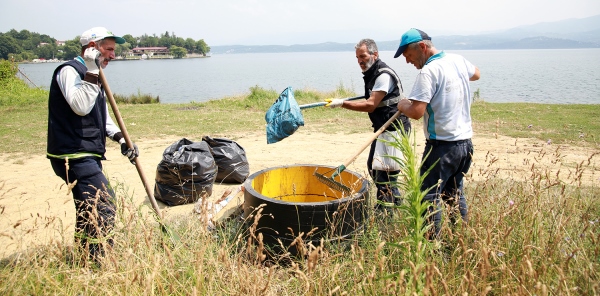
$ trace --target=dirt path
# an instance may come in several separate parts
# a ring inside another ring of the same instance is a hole
[[[26,156],[15,154],[0,154],[2,168],[0,176],[0,246],[0,259],[36,244],[46,244],[58,240],[65,240],[65,244],[71,244],[75,214],[73,202],[60,178],[55,176],[45,155]],[[570,183],[580,170],[580,163],[585,165],[581,179],[587,185],[600,186],[600,149],[548,144],[542,141],[531,139],[498,138],[476,135],[473,140],[475,147],[475,160],[468,179],[481,180],[493,174],[516,179],[527,179],[536,170],[547,170],[555,174],[560,168],[560,178]],[[246,151],[251,173],[270,167],[293,164],[313,164],[337,166],[354,153],[368,137],[369,133],[329,135],[300,128],[293,136],[275,144],[267,145],[264,133],[245,134],[236,140]],[[104,162],[105,171],[111,180],[126,184],[127,189],[136,204],[145,204],[149,206],[143,186],[134,167],[121,155],[117,146],[111,143],[106,156],[109,160]],[[147,178],[153,187],[157,164],[161,161],[163,150],[180,138],[144,139],[135,141],[141,150],[140,159]],[[193,215],[193,204],[174,207],[169,207],[159,204],[167,218],[173,215]],[[363,152],[360,156],[348,169],[366,176],[366,164],[367,152]],[[225,190],[234,186],[214,184],[212,198],[219,198]],[[417,128],[417,151],[421,154],[423,147],[423,133]],[[201,140],[190,138],[193,142]]]

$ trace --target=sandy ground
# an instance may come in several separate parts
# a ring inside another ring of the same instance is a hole
[[[44,155],[25,156],[16,154],[0,154],[1,169],[0,180],[0,246],[0,259],[39,244],[48,244],[59,240],[71,243],[75,217],[73,201],[61,179],[55,175]],[[587,185],[600,186],[600,150],[598,146],[591,148],[550,144],[538,140],[476,135],[473,140],[475,147],[474,163],[467,180],[482,180],[493,175],[524,180],[531,178],[533,172],[542,172],[554,179],[560,179],[567,183],[576,183],[574,176],[582,172],[581,181]],[[340,134],[333,135],[313,132],[301,127],[294,135],[278,143],[267,145],[264,133],[245,134],[234,140],[246,150],[251,174],[266,168],[296,164],[313,164],[338,166],[355,153],[369,137],[370,133]],[[143,186],[136,169],[121,154],[116,144],[110,144],[104,164],[105,171],[111,180],[125,183],[135,203],[150,206]],[[157,166],[165,149],[180,138],[148,139],[133,139],[141,150],[140,160],[147,178],[153,187]],[[158,203],[166,218],[176,215],[187,215],[194,218],[194,204],[172,207]],[[367,177],[366,166],[367,151],[363,151],[357,159],[348,169]],[[235,185],[214,184],[212,198],[217,199],[228,189],[232,189]],[[424,144],[422,132],[417,126],[417,151],[421,154]],[[189,138],[194,142],[202,139]]]

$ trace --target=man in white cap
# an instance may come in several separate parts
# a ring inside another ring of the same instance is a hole
[[[82,46],[81,55],[57,67],[53,74],[49,93],[47,155],[50,160],[54,172],[68,184],[72,185],[73,196],[76,209],[76,220],[75,233],[76,247],[81,247],[83,252],[89,252],[89,257],[96,262],[104,255],[106,246],[112,246],[110,235],[114,224],[115,214],[114,193],[102,171],[101,160],[105,159],[106,136],[121,144],[121,151],[133,164],[138,155],[137,146],[133,149],[128,148],[121,132],[109,115],[104,90],[99,81],[99,67],[105,68],[111,60],[115,58],[114,52],[116,44],[123,44],[125,40],[102,27],[96,27],[82,33],[80,40]]]
[[[434,204],[430,211],[441,209],[442,201],[453,207],[457,206],[463,221],[467,221],[467,205],[463,192],[463,180],[470,167],[472,161],[473,147],[471,139],[473,133],[472,128],[470,111],[472,100],[469,81],[477,81],[480,77],[479,69],[460,55],[446,53],[435,48],[430,37],[424,32],[414,28],[409,30],[402,35],[399,47],[394,57],[404,56],[407,63],[411,63],[420,71],[409,96],[398,103],[398,110],[410,118],[417,119],[424,117],[423,124],[426,143],[423,157],[427,156],[421,169],[421,175],[431,168],[431,170],[424,180],[422,190],[433,188],[423,199]],[[442,211],[438,211],[433,215],[434,229],[433,237],[438,239],[441,228]]]

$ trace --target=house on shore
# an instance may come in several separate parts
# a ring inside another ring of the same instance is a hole
[[[174,57],[170,53],[169,49],[166,47],[135,47],[128,53],[127,59],[171,59]]]

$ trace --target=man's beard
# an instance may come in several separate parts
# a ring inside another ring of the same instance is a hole
[[[363,72],[365,72],[372,67],[375,62],[375,58],[372,56],[371,56],[368,62],[365,63],[363,69],[362,67]]]
[[[428,58],[425,52],[419,49],[419,55],[416,62],[419,64],[415,64],[415,68],[419,70],[421,70],[425,65],[428,59]]]

